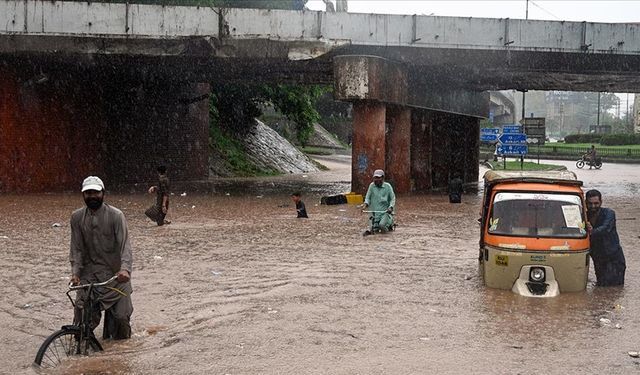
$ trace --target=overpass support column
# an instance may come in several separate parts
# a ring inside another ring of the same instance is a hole
[[[432,144],[433,112],[415,108],[412,112],[411,125],[411,162],[412,190],[417,191],[425,191],[431,189],[432,185]]]
[[[385,163],[386,148],[385,129],[386,107],[383,103],[368,101],[358,101],[353,104],[353,128],[352,151],[352,191],[364,194],[367,190],[368,186],[372,180],[373,171],[376,169],[385,169]]]
[[[439,86],[432,81],[427,81],[429,75],[422,70],[413,69],[405,64],[374,56],[334,56],[334,99],[354,102],[352,181],[352,191],[363,193],[370,182],[372,171],[378,168],[385,169],[397,192],[418,191],[447,186],[452,167],[459,168],[466,181],[477,175],[477,167],[478,139],[477,119],[489,114],[489,94]]]
[[[386,166],[385,171],[387,180],[394,186],[396,193],[407,193],[411,191],[411,154],[410,150],[411,142],[411,108],[400,106],[387,106],[387,132],[388,136],[386,142]]]
[[[466,134],[465,143],[465,168],[462,176],[464,183],[473,183],[478,181],[479,175],[479,167],[478,169],[479,161],[480,129],[480,118],[467,116],[465,119],[466,121],[464,132]]]

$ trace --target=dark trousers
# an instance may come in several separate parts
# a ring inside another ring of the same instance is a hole
[[[626,268],[626,263],[624,258],[617,257],[609,259],[601,259],[592,257],[597,281],[597,286],[615,286],[624,285],[624,281]]]

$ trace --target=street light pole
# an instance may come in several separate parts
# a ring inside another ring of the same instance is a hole
[[[597,122],[596,133],[599,133],[600,125],[600,92],[598,92],[597,107]]]

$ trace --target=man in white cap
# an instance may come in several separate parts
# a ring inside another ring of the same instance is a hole
[[[389,183],[384,181],[384,170],[378,169],[373,172],[373,182],[369,185],[364,202],[364,209],[370,212],[371,228],[372,229],[365,231],[364,235],[374,234],[376,231],[385,232],[393,230],[394,223],[393,217],[396,200],[395,194],[392,187]]]
[[[92,310],[92,329],[99,325],[101,317],[101,310],[105,311],[103,338],[126,339],[131,336],[130,319],[133,309],[130,295],[132,291],[130,280],[132,268],[132,252],[128,234],[127,222],[122,211],[103,202],[104,198],[104,185],[101,179],[95,176],[89,176],[83,181],[82,192],[86,207],[75,210],[72,214],[70,223],[71,227],[70,259],[72,270],[71,282],[74,284],[104,281],[117,274],[117,280],[107,287],[97,288],[96,291],[99,295],[99,309],[89,306]],[[81,319],[81,309],[86,295],[78,292],[76,304],[76,320]]]

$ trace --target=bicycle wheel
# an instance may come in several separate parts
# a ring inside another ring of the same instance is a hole
[[[581,169],[583,168],[585,164],[583,160],[580,160],[576,162],[576,167]]]
[[[597,161],[594,166],[596,169],[600,169],[602,166],[602,162],[598,161]]]
[[[76,327],[65,327],[55,332],[46,339],[38,350],[34,363],[43,368],[53,368],[57,366],[66,359],[73,356],[86,355],[97,352],[102,351],[102,347],[94,336],[84,338],[83,342],[79,342],[80,333],[80,329]]]

